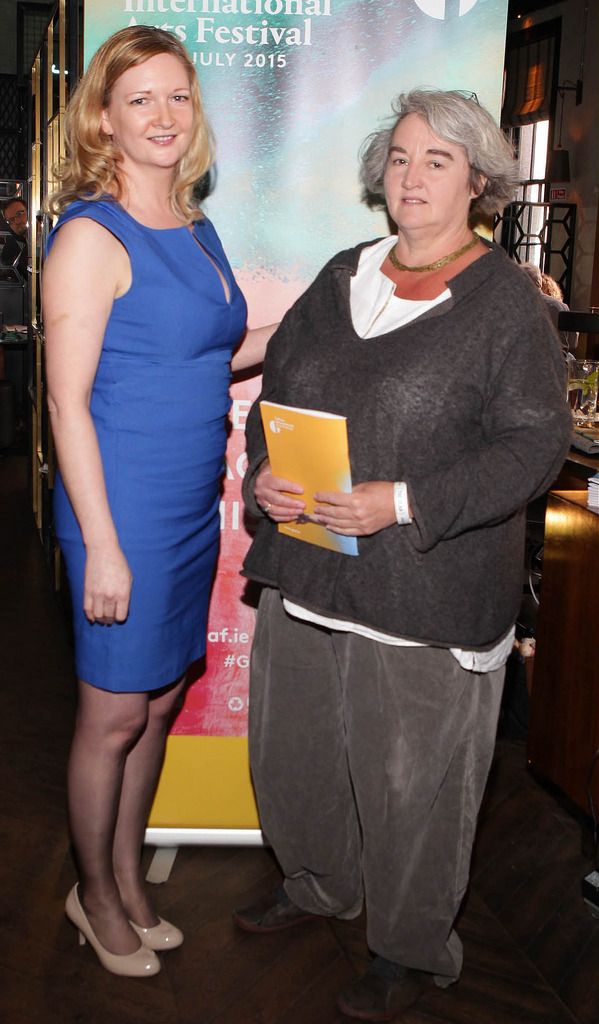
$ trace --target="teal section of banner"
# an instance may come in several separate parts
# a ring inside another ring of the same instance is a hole
[[[132,23],[153,24],[174,32],[185,42],[198,71],[206,107],[217,141],[217,162],[206,210],[215,221],[233,265],[257,281],[272,281],[284,288],[289,279],[307,283],[331,254],[359,241],[388,233],[386,217],[368,210],[360,201],[357,154],[362,140],[389,116],[392,96],[415,85],[476,91],[481,103],[498,116],[501,92],[507,0],[87,0],[85,7],[85,62],[109,34]]]

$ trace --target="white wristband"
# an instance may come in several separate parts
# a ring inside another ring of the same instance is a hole
[[[399,525],[406,525],[412,522],[412,518],[409,513],[409,507],[407,490],[407,486],[405,482],[394,482],[393,487],[393,497],[396,520]]]

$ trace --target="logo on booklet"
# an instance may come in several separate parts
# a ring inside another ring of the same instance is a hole
[[[270,431],[276,434],[280,433],[283,430],[294,431],[294,425],[285,421],[279,417],[275,417],[269,421],[269,427]]]

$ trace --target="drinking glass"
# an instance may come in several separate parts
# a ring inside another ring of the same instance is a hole
[[[569,360],[568,396],[575,426],[594,426],[598,395],[599,361],[584,359],[582,360]]]

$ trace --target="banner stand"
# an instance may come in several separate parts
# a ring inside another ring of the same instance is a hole
[[[178,846],[156,848],[146,876],[146,881],[153,884],[160,884],[168,881],[178,850]]]
[[[180,845],[222,846],[266,846],[263,835],[260,829],[209,829],[147,828],[143,844],[156,847],[154,854],[146,875],[146,880],[156,885],[168,881]]]

